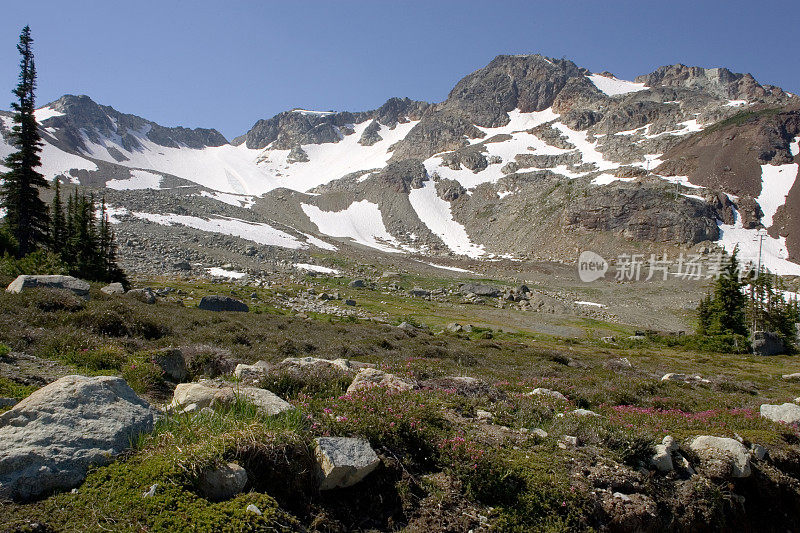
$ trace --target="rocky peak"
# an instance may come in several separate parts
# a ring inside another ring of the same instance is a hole
[[[667,86],[672,87],[684,87],[711,93],[722,98],[739,99],[752,99],[763,98],[770,93],[763,87],[749,74],[734,73],[725,68],[713,68],[691,67],[681,64],[660,67],[650,74],[636,77],[635,81],[643,83],[649,87]]]
[[[166,127],[134,115],[121,113],[112,107],[98,104],[86,95],[66,95],[46,106],[62,114],[48,118],[43,121],[48,127],[55,128],[58,132],[56,139],[72,148],[85,149],[83,134],[92,142],[101,142],[105,138],[119,138],[121,146],[128,150],[142,148],[138,138],[141,134],[156,144],[167,147],[175,147],[184,146],[197,149],[210,146],[220,146],[228,143],[225,137],[216,130],[202,128]]]

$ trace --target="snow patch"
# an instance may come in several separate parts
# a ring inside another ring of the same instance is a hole
[[[160,189],[161,175],[142,170],[130,170],[131,177],[127,179],[117,179],[106,181],[106,187],[115,190],[130,190],[153,189]]]
[[[211,275],[215,277],[220,277],[232,279],[239,279],[248,275],[246,273],[230,270],[225,269],[217,267],[211,267],[206,269],[209,273]]]
[[[798,164],[793,163],[782,165],[761,165],[762,172],[761,177],[762,185],[760,195],[756,200],[760,206],[763,213],[762,223],[767,229],[772,225],[774,216],[779,208],[785,204],[786,197],[794,184],[798,173]]]
[[[64,116],[64,113],[60,112],[56,110],[51,107],[46,107],[35,110],[34,113],[36,120],[40,124],[47,119],[59,116]]]
[[[336,269],[317,265],[304,263],[297,263],[293,266],[298,269],[303,270],[317,272],[327,274],[338,274],[340,271]]]
[[[574,303],[578,305],[589,306],[601,308],[607,308],[608,306],[604,304],[588,301],[575,301]]]
[[[649,89],[643,83],[639,83],[618,79],[614,77],[608,77],[597,74],[586,76],[599,90],[609,96],[613,96],[642,91]]]
[[[740,215],[734,210],[735,223],[730,225],[719,222],[720,238],[718,242],[729,254],[738,246],[738,257],[742,264],[750,262],[754,265],[758,265],[759,251],[759,235],[764,234],[763,230],[743,228]],[[765,234],[761,248],[761,264],[772,272],[781,275],[800,275],[800,265],[788,260],[788,250],[785,237],[774,238]]]
[[[301,204],[303,211],[318,228],[320,233],[333,237],[348,238],[355,242],[368,247],[391,253],[399,253],[400,244],[386,229],[378,205],[366,200],[351,203],[347,209],[340,211],[324,211],[315,205]]]
[[[211,217],[207,219],[193,216],[170,214],[165,215],[139,212],[132,212],[133,216],[166,226],[181,225],[204,231],[228,235],[237,237],[264,245],[275,246],[292,249],[304,249],[307,245],[289,234],[264,223],[251,222],[229,217]]]
[[[432,263],[424,263],[433,267],[448,270],[457,272],[474,274],[476,272],[466,269],[462,268],[443,265]]]
[[[429,180],[420,189],[412,189],[409,193],[409,201],[422,222],[448,246],[454,253],[474,258],[480,257],[485,254],[483,245],[476,245],[471,242],[464,226],[454,220],[452,214],[449,203],[438,196],[434,182]]]
[[[251,195],[244,195],[220,192],[218,191],[201,191],[199,196],[210,198],[232,206],[245,208],[249,208],[253,206],[255,202],[255,197]]]

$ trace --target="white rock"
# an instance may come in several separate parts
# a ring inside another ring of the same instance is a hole
[[[566,401],[567,399],[563,394],[557,391],[545,388],[535,388],[534,390],[527,394],[529,395],[544,396],[555,398],[554,399]]]
[[[476,418],[479,420],[483,420],[488,421],[492,420],[493,416],[494,415],[490,412],[483,410],[477,409],[476,412]]]
[[[540,438],[547,438],[548,436],[548,432],[540,428],[533,428],[535,429],[531,430],[531,434],[536,436]]]
[[[270,368],[270,364],[265,361],[258,361],[252,365],[242,364],[237,365],[234,371],[234,376],[241,381],[250,383],[259,381],[266,376]]]
[[[124,288],[122,284],[118,282],[108,284],[100,289],[104,293],[110,295],[124,294],[125,292]]]
[[[661,381],[667,381],[689,383],[710,383],[711,380],[705,379],[698,375],[690,376],[685,374],[677,373],[668,373],[661,377]]]
[[[366,389],[377,386],[383,387],[390,390],[399,391],[411,390],[415,387],[415,383],[407,379],[401,378],[395,375],[373,368],[362,368],[356,375],[351,384],[347,389],[347,393],[351,393],[360,390]]]
[[[262,511],[255,505],[253,504],[249,504],[246,508],[246,510],[260,516],[262,515]]]
[[[228,464],[205,471],[200,477],[199,486],[201,491],[210,501],[221,501],[229,499],[240,493],[244,488],[248,480],[248,476],[246,470],[236,463],[226,463]]]
[[[73,375],[64,377],[36,391],[8,411],[0,415],[0,499],[8,497],[27,499],[59,489],[73,488],[83,481],[89,466],[107,464],[112,457],[128,448],[138,434],[152,430],[156,413],[147,402],[137,396],[122,378],[109,376],[89,377]]]
[[[194,405],[194,410],[201,410],[206,407],[217,408],[221,406],[229,406],[235,403],[237,398],[241,398],[253,404],[265,415],[272,416],[292,410],[293,406],[273,393],[265,389],[224,382],[203,381],[195,383],[186,383],[178,384],[175,390],[170,408],[179,411],[185,411],[190,406]]]
[[[69,290],[81,297],[88,298],[89,294],[90,286],[88,282],[70,276],[60,275],[20,275],[7,287],[6,291],[12,293],[19,293],[26,289],[41,287],[45,288]]]
[[[154,496],[157,489],[159,485],[157,483],[152,485],[151,486],[148,491],[144,492],[142,495],[143,498],[149,498]]]
[[[597,413],[593,411],[585,409],[580,408],[572,411],[571,410],[571,414],[578,416],[586,416],[599,417],[601,416]]]
[[[785,403],[781,405],[765,404],[760,405],[760,414],[764,417],[777,422],[781,422],[789,424],[800,423],[800,406],[795,403]]]
[[[668,435],[663,438],[662,443],[665,447],[668,452],[671,453],[678,451],[679,445],[675,439],[672,436]]]
[[[370,445],[368,441],[362,439],[341,437],[321,437],[316,439],[316,447],[315,452],[319,469],[320,485],[320,490],[327,490],[352,486],[359,482],[378,467],[380,460]]]
[[[655,449],[654,453],[650,460],[651,465],[655,467],[659,471],[664,473],[671,472],[674,468],[671,453],[664,444],[659,444],[654,447]]]
[[[782,379],[786,380],[795,381],[800,380],[800,372],[796,372],[798,373],[794,373],[786,374],[782,375]]]
[[[735,439],[712,436],[698,436],[689,443],[690,450],[696,454],[701,461],[703,469],[713,477],[724,477],[745,478],[751,475],[750,456],[746,447]]]

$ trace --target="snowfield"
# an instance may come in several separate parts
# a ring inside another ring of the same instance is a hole
[[[307,244],[290,235],[267,224],[250,222],[233,218],[214,217],[207,219],[192,216],[172,214],[163,215],[151,213],[133,212],[132,216],[165,226],[180,225],[209,232],[218,233],[237,237],[255,242],[259,244],[275,246],[292,249],[299,249],[306,248]]]
[[[618,79],[614,77],[608,77],[597,74],[586,76],[599,90],[609,96],[615,96],[649,89],[642,83],[637,83]]]
[[[471,242],[465,228],[453,219],[449,203],[438,196],[434,182],[430,180],[425,182],[421,188],[409,191],[409,200],[417,215],[424,224],[447,245],[454,254],[465,255],[472,258],[477,258],[485,254],[483,245],[476,245]]]
[[[142,170],[130,170],[131,177],[123,180],[110,180],[106,182],[106,187],[117,190],[159,189],[162,176],[154,173]]]
[[[323,211],[317,206],[306,204],[301,205],[304,212],[317,227],[320,233],[333,237],[350,239],[354,242],[372,248],[391,253],[401,253],[400,244],[386,229],[381,213],[377,204],[363,200],[358,202],[353,202],[347,209],[340,211]]]

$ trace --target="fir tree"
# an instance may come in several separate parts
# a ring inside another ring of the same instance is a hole
[[[17,243],[17,256],[22,257],[46,243],[49,231],[49,218],[46,204],[39,197],[39,189],[49,187],[42,174],[35,170],[42,164],[39,155],[42,144],[34,114],[35,104],[36,73],[30,28],[26,25],[22,31],[17,48],[21,56],[19,82],[13,93],[18,99],[12,103],[14,125],[11,132],[11,142],[17,150],[5,158],[4,164],[9,170],[1,176],[4,182],[0,194],[0,205],[6,209],[6,222],[10,231]]]
[[[748,330],[746,322],[746,297],[742,290],[744,286],[740,278],[740,274],[738,258],[738,248],[735,248],[721,274],[716,280],[714,288],[714,295],[711,305],[709,325],[709,333],[718,335],[733,334],[748,335]]]
[[[61,254],[64,250],[66,243],[66,234],[67,232],[65,216],[59,181],[55,180],[55,192],[50,211],[50,248],[54,253]]]

